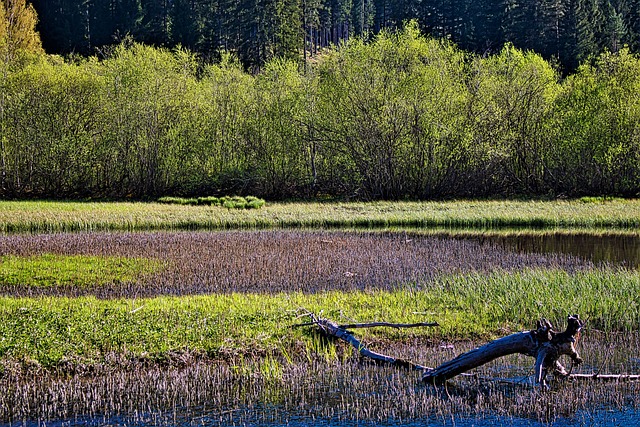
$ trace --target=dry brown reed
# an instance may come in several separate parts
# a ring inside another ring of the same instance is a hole
[[[149,425],[188,425],[195,420],[205,425],[286,424],[292,420],[330,419],[339,422],[391,422],[395,425],[412,420],[433,421],[458,420],[467,416],[476,420],[495,418],[524,426],[526,421],[553,422],[559,418],[590,417],[600,411],[620,410],[639,405],[640,383],[598,383],[566,382],[554,385],[551,391],[538,390],[520,378],[531,374],[532,359],[521,356],[507,357],[484,366],[478,371],[479,377],[453,380],[446,387],[436,388],[421,384],[419,374],[373,365],[359,359],[347,348],[341,348],[332,356],[304,352],[286,357],[274,354],[265,357],[212,362],[184,355],[169,366],[152,366],[142,369],[134,365],[98,375],[77,374],[65,378],[45,373],[38,381],[16,381],[6,378],[0,379],[0,421],[18,422],[25,420],[91,420],[95,422]],[[581,349],[586,360],[598,360],[603,370],[610,371],[620,368],[620,363],[633,364],[640,348],[640,334],[591,337]],[[372,343],[379,350],[434,365],[474,346],[473,342],[445,342],[417,341],[401,343]],[[601,361],[597,354],[611,354],[607,361]],[[592,371],[592,365],[580,369]]]
[[[3,287],[0,292],[5,295],[28,296],[44,294],[73,296],[90,293],[103,297],[133,297],[237,292],[270,293],[297,291],[311,293],[326,290],[392,289],[409,284],[425,283],[441,274],[504,271],[528,268],[556,268],[573,271],[589,265],[576,258],[554,254],[540,255],[519,253],[503,249],[494,243],[467,239],[448,239],[401,232],[396,233],[320,231],[233,231],[229,232],[191,232],[91,233],[0,236],[0,254],[29,255],[47,253],[70,255],[76,254],[139,257],[159,259],[165,267],[160,272],[142,277],[134,283],[117,283],[95,286],[71,286],[36,289],[23,286]]]

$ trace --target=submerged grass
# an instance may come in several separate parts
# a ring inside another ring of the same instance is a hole
[[[551,425],[556,420],[584,417],[584,425],[610,425],[593,421],[602,418],[615,420],[622,410],[639,405],[640,383],[593,384],[585,385],[570,383],[555,385],[556,392],[540,393],[521,383],[504,384],[480,379],[460,380],[443,389],[420,384],[419,373],[402,371],[361,363],[356,358],[342,361],[313,357],[308,360],[292,360],[270,357],[261,359],[249,358],[231,363],[212,364],[187,358],[182,365],[111,372],[107,375],[91,378],[81,375],[66,377],[39,375],[39,381],[25,383],[0,380],[5,389],[0,396],[0,420],[16,421],[16,425],[31,419],[63,425],[99,424],[104,425],[219,425],[307,425],[311,424],[361,426],[393,425],[414,426],[455,424],[531,426],[536,420]],[[510,358],[484,368],[480,374],[505,377],[526,375],[532,359]],[[416,352],[409,346],[393,348],[404,357],[416,357],[429,363],[436,363],[449,355],[438,346],[423,345]],[[606,344],[601,342],[593,349],[602,351]],[[637,337],[631,347],[638,352]],[[514,369],[513,365],[527,366],[523,369]]]
[[[467,339],[471,337],[488,337],[531,328],[535,320],[544,316],[561,325],[568,313],[578,313],[589,320],[589,327],[609,331],[633,331],[640,322],[640,274],[636,272],[589,271],[571,274],[561,271],[532,270],[519,272],[496,272],[488,275],[468,274],[442,277],[428,284],[411,284],[405,290],[383,291],[323,292],[316,294],[291,293],[270,295],[242,294],[103,300],[92,297],[0,298],[0,358],[8,370],[8,361],[16,361],[24,367],[35,366],[51,370],[70,362],[91,365],[107,364],[110,354],[124,354],[136,358],[161,359],[173,352],[190,351],[203,353],[213,358],[242,354],[263,354],[271,352],[295,353],[310,338],[300,329],[290,329],[304,308],[341,322],[364,321],[412,322],[419,321],[437,321],[442,326],[425,330],[397,331],[380,330],[365,332],[365,337],[393,340],[421,337],[433,339]]]
[[[459,201],[437,202],[354,202],[270,203],[260,209],[237,210],[211,206],[185,206],[156,203],[115,202],[111,203],[90,202],[0,201],[0,232],[42,232],[65,231],[183,229],[221,229],[287,227],[384,227],[506,228],[550,228],[554,227],[595,228],[603,227],[628,229],[640,226],[640,200],[614,200],[598,203],[585,203],[579,200],[567,201]]]
[[[457,380],[443,389],[421,386],[418,375],[362,364],[353,348],[326,342],[307,328],[290,328],[308,310],[342,323],[374,321],[405,322],[438,321],[439,328],[403,330],[386,329],[358,330],[359,337],[373,350],[434,366],[487,339],[530,328],[537,319],[545,316],[561,328],[570,312],[589,319],[580,344],[586,372],[637,373],[640,344],[640,271],[594,266],[575,257],[512,253],[492,243],[466,240],[448,240],[416,233],[369,233],[272,231],[235,232],[92,233],[0,236],[0,270],[22,277],[0,289],[0,352],[0,421],[28,425],[36,422],[156,425],[191,425],[194,420],[210,425],[283,424],[299,418],[301,425],[318,416],[340,423],[430,421],[489,418],[501,421],[535,420],[547,423],[563,417],[590,416],[602,408],[639,407],[638,384],[588,385],[558,384],[558,393],[541,394],[521,384]],[[482,367],[481,374],[493,377],[530,375],[532,360],[514,356]],[[89,229],[117,226],[89,221]],[[60,267],[60,273],[37,275]]]

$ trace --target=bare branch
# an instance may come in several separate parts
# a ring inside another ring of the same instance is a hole
[[[427,322],[407,324],[399,323],[377,322],[370,323],[352,324],[339,325],[340,328],[347,329],[361,328],[380,327],[403,328],[428,327],[436,327],[440,325],[436,322]]]

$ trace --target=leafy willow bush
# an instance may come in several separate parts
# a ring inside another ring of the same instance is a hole
[[[242,196],[224,196],[219,198],[212,196],[193,198],[187,198],[167,196],[158,199],[157,202],[165,204],[192,205],[221,206],[230,209],[257,209],[262,207],[266,204],[265,200],[254,196],[240,197]]]
[[[338,196],[365,199],[415,199],[499,196],[580,196],[598,194],[637,197],[640,189],[640,59],[626,50],[602,55],[565,78],[537,54],[506,46],[498,53],[481,57],[466,53],[447,41],[424,38],[412,23],[399,32],[383,32],[368,41],[353,39],[316,57],[305,73],[296,61],[271,60],[259,75],[250,75],[231,55],[223,55],[220,63],[202,66],[191,52],[133,44],[117,46],[105,59],[90,58],[67,61],[44,55],[23,63],[3,66],[0,82],[0,197],[155,197],[165,194],[251,194],[272,199],[324,196]],[[226,199],[219,204],[257,206],[259,202]],[[187,204],[217,204],[212,200],[183,201]]]

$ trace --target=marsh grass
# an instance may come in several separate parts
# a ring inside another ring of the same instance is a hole
[[[534,321],[544,316],[561,326],[567,313],[579,313],[588,319],[591,328],[608,331],[635,331],[640,321],[640,278],[637,273],[594,271],[571,274],[560,271],[526,271],[517,273],[497,272],[487,275],[475,274],[444,276],[431,283],[395,291],[330,291],[313,294],[296,293],[276,294],[239,294],[104,300],[93,297],[0,298],[0,318],[5,319],[0,325],[0,360],[8,361],[4,369],[17,369],[24,373],[35,368],[51,371],[76,369],[76,365],[92,368],[109,362],[112,353],[155,363],[174,353],[188,350],[204,354],[211,358],[262,355],[272,352],[292,354],[320,346],[302,330],[290,328],[298,319],[303,309],[318,313],[339,322],[364,321],[412,322],[437,321],[440,327],[406,331],[379,329],[362,332],[362,338],[395,342],[416,339],[460,340],[472,337],[486,339],[532,328]]]
[[[66,255],[46,254],[24,256],[10,255],[0,255],[0,288],[30,287],[39,288],[48,288],[55,287],[59,288],[72,287],[86,288],[99,287],[108,283],[116,285],[140,280],[143,275],[152,273],[162,268],[158,261],[149,259],[105,256]]]
[[[30,283],[35,276],[24,276],[20,284],[2,286],[5,297],[0,298],[0,358],[26,372],[35,367],[50,370],[100,366],[114,353],[156,362],[176,352],[193,351],[212,357],[239,354],[265,354],[276,348],[287,354],[315,345],[303,332],[290,330],[303,308],[340,322],[365,321],[411,322],[438,321],[441,327],[422,331],[374,330],[364,336],[394,341],[422,337],[461,339],[472,337],[489,338],[532,327],[532,322],[543,316],[562,323],[568,313],[579,313],[592,327],[608,331],[633,331],[640,322],[640,272],[633,270],[598,268],[570,257],[515,254],[490,244],[401,233],[366,233],[277,231],[237,232],[97,233],[4,236],[0,240],[0,255],[16,264],[11,271],[38,270],[47,262],[69,262],[75,269],[80,261],[106,262],[111,271],[86,269],[74,284],[57,285],[47,282]],[[130,283],[121,280],[133,271],[145,271]],[[114,277],[123,259],[129,260],[122,277]]]
[[[158,199],[157,202],[163,204],[186,205],[213,206],[218,206],[230,209],[257,209],[263,207],[266,203],[264,199],[261,199],[254,196],[248,196],[244,197],[240,196],[226,196],[220,197],[210,196],[189,198],[166,196]]]
[[[632,229],[640,226],[640,200],[614,200],[603,203],[585,203],[578,201],[488,201],[408,202],[269,203],[260,209],[222,209],[212,206],[187,206],[176,204],[120,202],[108,203],[92,202],[0,201],[0,232],[42,232],[65,231],[185,229],[220,229],[294,227],[322,227],[326,228],[361,227],[477,228],[484,229],[515,228],[597,228]]]
[[[568,313],[578,313],[589,320],[580,345],[586,372],[637,373],[639,369],[640,271],[597,266],[574,257],[512,253],[490,242],[446,239],[417,233],[369,232],[234,231],[228,232],[101,233],[10,235],[0,236],[0,256],[28,269],[46,268],[48,262],[70,265],[108,262],[100,277],[110,280],[89,284],[92,273],[85,271],[82,280],[70,285],[37,285],[23,278],[19,283],[1,288],[0,309],[0,421],[17,425],[60,420],[114,424],[190,425],[194,420],[210,425],[283,424],[292,419],[308,420],[316,417],[350,423],[418,420],[443,422],[463,418],[538,421],[549,423],[563,417],[591,416],[600,410],[638,407],[638,384],[560,384],[543,396],[523,382],[502,383],[487,379],[456,380],[443,389],[421,386],[418,375],[363,363],[351,347],[327,341],[305,328],[292,328],[306,309],[344,323],[372,321],[408,322],[437,321],[441,327],[401,331],[382,328],[357,332],[366,344],[377,351],[434,366],[484,341],[516,331],[531,329],[536,319],[545,316],[561,328]],[[517,378],[530,375],[532,359],[512,356],[485,366],[479,372],[482,377]],[[132,262],[123,273],[145,270],[131,282],[119,283],[118,266],[107,265],[122,258]]]

